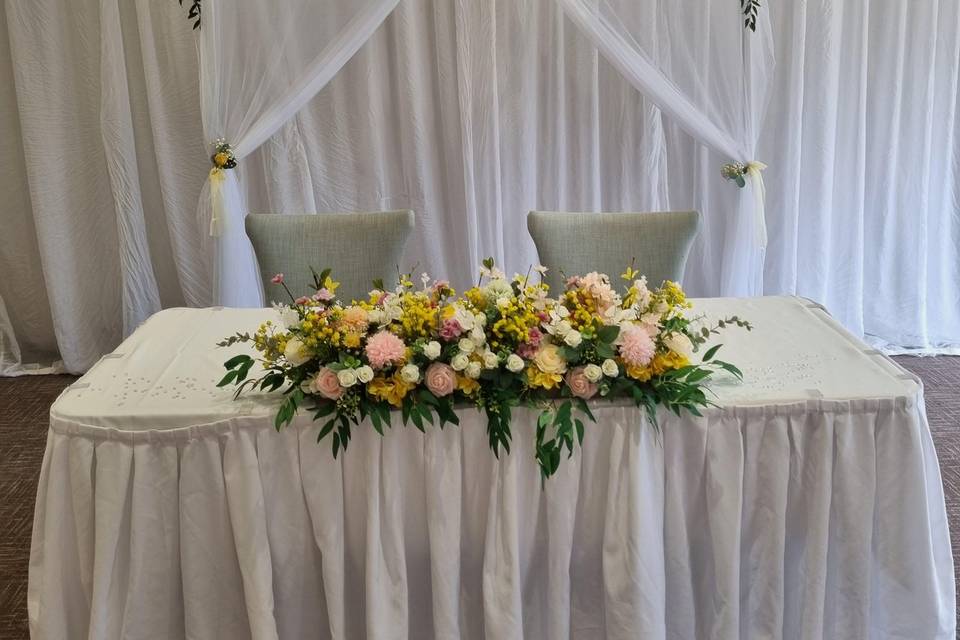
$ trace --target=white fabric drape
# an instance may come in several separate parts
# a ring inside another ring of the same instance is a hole
[[[403,0],[371,38],[316,97],[241,163],[243,195],[251,212],[341,211],[413,208],[418,218],[403,266],[450,277],[459,289],[472,280],[477,259],[491,254],[512,271],[525,271],[537,258],[523,221],[528,209],[609,210],[699,209],[705,223],[688,263],[685,284],[695,295],[714,295],[723,289],[721,273],[734,273],[735,243],[749,236],[738,208],[746,192],[719,177],[719,166],[732,159],[697,143],[629,84],[553,0]],[[767,162],[769,245],[765,262],[765,293],[799,293],[822,302],[853,331],[893,345],[944,350],[960,344],[960,160],[957,156],[958,5],[951,0],[932,0],[907,11],[900,4],[853,2],[763,3],[761,19],[769,15],[778,62],[756,157]],[[149,308],[122,293],[121,256],[132,239],[118,235],[118,203],[103,147],[115,139],[101,133],[101,95],[117,76],[101,72],[101,37],[122,39],[132,132],[149,259],[162,307],[211,305],[213,268],[208,229],[197,218],[197,203],[210,163],[201,125],[195,36],[176,2],[120,2],[120,32],[100,30],[101,3],[93,0],[6,0],[0,7],[0,190],[4,195],[0,241],[0,292],[11,320],[3,332],[15,336],[24,364],[63,361],[70,371],[83,371],[124,337],[124,317],[138,323]],[[629,30],[638,43],[657,38],[661,52],[681,46],[674,40],[706,40],[721,28],[744,35],[734,3],[724,3],[678,23],[655,20],[662,7]],[[128,270],[128,288],[150,290],[144,269]]]
[[[694,139],[735,161],[748,164],[747,191],[739,200],[740,217],[722,261],[721,295],[759,295],[762,291],[763,254],[767,243],[764,208],[764,182],[755,163],[760,126],[766,111],[768,80],[774,65],[770,25],[766,11],[759,14],[755,34],[741,27],[741,15],[725,0],[701,2],[670,2],[626,0],[558,0],[571,20],[583,30],[614,67],[673,122],[692,135]],[[664,37],[664,33],[684,34],[680,37]]]
[[[400,0],[356,0],[348,2],[306,0],[285,4],[282,11],[259,0],[207,0],[203,6],[203,27],[200,34],[199,63],[203,127],[207,141],[226,140],[240,161],[274,134],[329,81],[375,31]],[[199,220],[209,221],[210,233],[215,236],[214,302],[230,306],[262,306],[262,287],[253,251],[242,224],[247,211],[236,171],[230,170],[209,177],[200,196]]]
[[[854,333],[867,335],[877,346],[960,353],[960,63],[960,3],[950,0],[911,3],[856,2],[770,3],[779,63],[760,155],[770,160],[767,172],[771,235],[764,286],[767,291],[794,291],[824,303]]]

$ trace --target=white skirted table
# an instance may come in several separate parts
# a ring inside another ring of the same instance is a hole
[[[358,428],[347,452],[334,461],[328,443],[316,444],[318,426],[304,416],[280,434],[272,426],[277,397],[253,394],[234,402],[230,389],[216,389],[224,359],[238,351],[215,348],[215,341],[237,330],[251,330],[273,310],[173,309],[158,313],[71,387],[53,405],[36,506],[29,579],[29,616],[33,638],[174,638],[207,639],[394,638],[741,638],[946,639],[955,637],[955,583],[941,480],[917,379],[852,337],[820,308],[800,298],[698,299],[694,308],[710,317],[736,313],[754,323],[755,331],[728,330],[721,356],[743,368],[745,380],[721,379],[712,384],[718,405],[700,417],[662,415],[659,436],[638,408],[598,401],[582,447],[543,485],[531,452],[536,414],[515,412],[513,452],[497,461],[488,450],[484,418],[473,410],[460,410],[461,425],[421,432],[395,423],[382,439],[370,428]]]

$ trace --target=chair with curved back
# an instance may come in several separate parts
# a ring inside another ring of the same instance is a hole
[[[363,299],[372,288],[372,280],[381,278],[388,283],[394,280],[406,241],[414,226],[414,212],[407,210],[363,213],[326,213],[306,215],[251,214],[246,217],[246,229],[255,251],[268,302],[290,302],[283,288],[271,283],[271,277],[282,272],[286,283],[295,296],[314,294],[311,266],[319,272],[331,267],[333,279],[341,283],[336,293],[339,300]]]
[[[528,229],[537,248],[540,260],[548,268],[547,281],[554,292],[562,289],[563,277],[595,271],[608,274],[616,287],[618,277],[632,261],[635,269],[646,276],[651,287],[658,286],[665,280],[682,281],[686,260],[700,224],[700,217],[697,211],[641,213],[579,213],[530,211],[527,218]]]

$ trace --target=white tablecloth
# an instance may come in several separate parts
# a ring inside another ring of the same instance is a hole
[[[816,305],[794,298],[696,301],[696,309],[712,316],[736,313],[756,324],[755,332],[727,331],[721,356],[741,366],[746,381],[722,380],[713,385],[720,406],[700,417],[662,415],[659,437],[636,408],[598,403],[582,449],[542,486],[532,455],[533,412],[516,411],[514,451],[497,462],[488,451],[483,418],[472,410],[461,410],[461,426],[421,432],[395,424],[382,440],[369,428],[359,428],[346,454],[334,462],[328,444],[315,445],[317,426],[304,417],[279,435],[272,427],[273,397],[253,396],[237,401],[214,385],[231,350],[213,348],[222,335],[254,328],[272,310],[168,310],[155,315],[54,403],[35,516],[29,583],[29,615],[33,638],[568,638],[898,638],[955,638],[954,573],[939,468],[924,414],[921,385],[915,378],[851,337]]]

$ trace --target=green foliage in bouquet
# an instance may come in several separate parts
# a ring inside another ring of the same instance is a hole
[[[585,436],[584,419],[596,421],[587,402],[595,398],[627,398],[644,409],[656,429],[658,406],[679,414],[684,410],[700,416],[699,408],[711,405],[703,385],[715,371],[724,370],[739,378],[738,368],[715,357],[720,345],[711,347],[695,365],[692,356],[713,334],[731,324],[750,330],[750,324],[734,316],[699,328],[683,314],[690,306],[679,286],[669,281],[653,291],[631,267],[621,277],[627,282],[622,294],[615,291],[606,275],[595,273],[569,278],[563,293],[552,299],[543,280],[544,267],[536,267],[538,277],[516,275],[510,280],[488,259],[483,262],[478,283],[458,297],[445,280],[433,281],[424,273],[418,289],[408,274],[401,274],[393,291],[376,281],[367,299],[342,304],[336,297],[337,285],[328,269],[313,273],[314,294],[297,298],[286,287],[281,273],[272,280],[287,290],[292,304],[277,306],[278,317],[261,325],[254,334],[239,333],[219,343],[221,347],[250,342],[260,356],[238,355],[225,362],[226,373],[219,386],[237,385],[236,396],[247,390],[284,391],[274,424],[278,430],[291,423],[300,409],[312,412],[314,420],[323,421],[317,441],[331,437],[334,458],[349,445],[352,429],[367,420],[380,435],[392,424],[391,412],[398,409],[402,422],[423,431],[430,425],[460,424],[454,406],[469,404],[486,414],[489,445],[495,456],[511,450],[513,408],[530,407],[540,410],[536,426],[535,455],[544,479],[556,472],[565,454],[570,458]],[[249,376],[258,363],[257,377]]]

